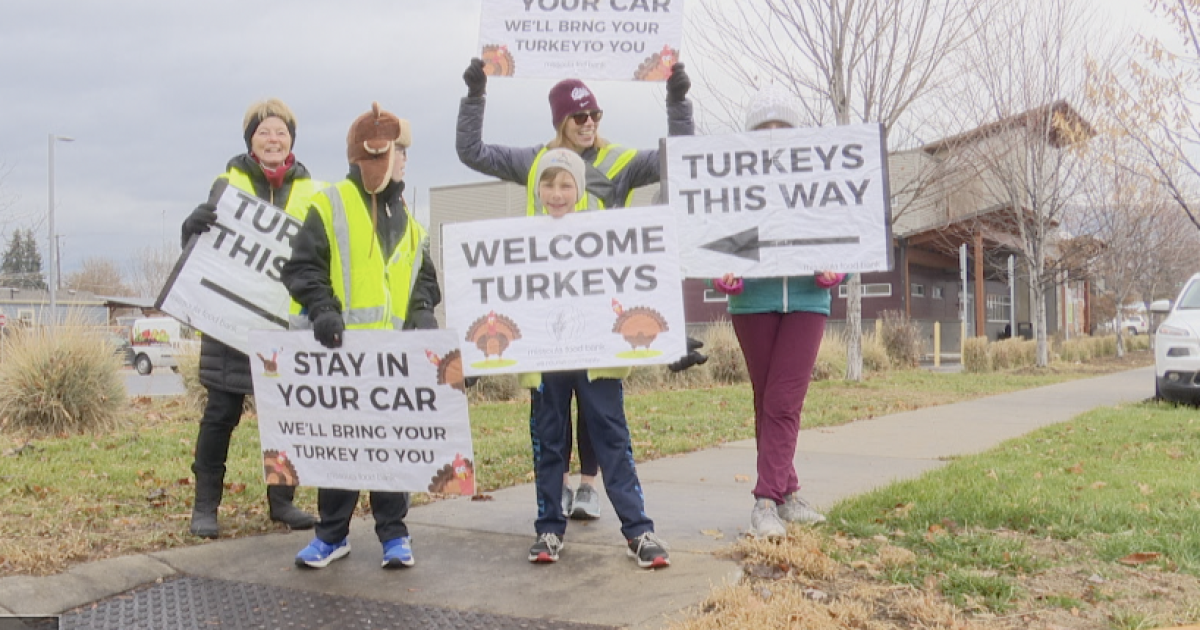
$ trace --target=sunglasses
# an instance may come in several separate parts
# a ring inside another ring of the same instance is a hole
[[[603,114],[603,110],[597,110],[593,111],[586,111],[571,115],[570,118],[574,121],[576,125],[581,126],[585,124],[590,117],[594,122],[598,123],[601,121]]]

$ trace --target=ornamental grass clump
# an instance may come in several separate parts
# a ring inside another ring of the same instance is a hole
[[[906,316],[904,312],[893,310],[886,310],[881,313],[880,342],[885,349],[892,366],[902,369],[918,367],[923,350],[923,343],[922,332],[919,325]]]
[[[120,372],[122,362],[102,331],[69,322],[53,329],[42,327],[19,330],[6,336],[3,360],[0,364],[0,428],[34,437],[77,434],[99,431],[113,427],[126,403],[126,392]]]

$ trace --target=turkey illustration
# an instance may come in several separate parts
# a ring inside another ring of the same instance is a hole
[[[485,360],[489,357],[501,358],[504,352],[514,340],[521,339],[520,327],[511,319],[493,311],[484,316],[479,318],[469,326],[466,336],[466,341],[473,343],[485,356]]]
[[[666,318],[656,310],[648,307],[634,307],[625,309],[615,297],[612,301],[612,309],[618,316],[611,332],[619,334],[631,345],[631,349],[642,347],[648,349],[658,335],[669,330]]]
[[[672,67],[678,59],[678,52],[665,44],[661,51],[652,54],[641,63],[635,72],[634,79],[642,81],[664,81],[672,75]]]
[[[472,460],[464,458],[461,454],[457,454],[452,463],[446,463],[431,479],[428,491],[432,493],[451,494],[457,494],[465,496],[471,496],[475,494],[475,477]]]
[[[431,350],[425,350],[427,359],[437,367],[437,382],[441,385],[448,385],[461,392],[465,392],[465,382],[463,370],[461,350],[455,349],[440,357]]]
[[[265,480],[268,485],[275,485],[296,486],[300,484],[298,474],[293,464],[288,458],[284,451],[269,449],[263,451]]]
[[[484,63],[484,73],[490,76],[513,76],[515,72],[515,61],[505,45],[487,45],[482,48],[481,58]]]

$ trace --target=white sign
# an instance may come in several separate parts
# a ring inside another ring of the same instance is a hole
[[[316,342],[311,331],[254,331],[250,336],[252,369],[265,476],[268,484],[297,485],[347,489],[405,491],[474,495],[475,477],[470,427],[459,352],[454,333],[446,330],[397,331],[387,330],[346,330],[341,348],[329,349]]]
[[[302,222],[251,194],[228,185],[217,203],[218,220],[210,230],[193,239],[177,263],[157,302],[157,308],[208,335],[247,354],[251,351],[247,334],[254,329],[287,329],[290,296],[280,280],[280,272],[291,254],[291,238],[300,232]]]
[[[557,220],[546,215],[443,225],[443,266],[445,273],[447,328],[459,331],[465,373],[469,376],[671,363],[686,353],[686,334],[674,216],[669,209],[662,206],[575,213]]]
[[[671,66],[677,61],[682,37],[684,0],[482,0],[479,55],[485,63],[484,70],[488,75],[527,78],[662,81],[669,77]]]
[[[778,129],[717,136],[676,136],[665,139],[666,167],[663,180],[680,225],[681,260],[687,277],[714,278],[729,272],[745,277],[807,276],[819,271],[852,272],[886,271],[892,268],[891,219],[886,153],[881,127],[877,123],[808,129]]]

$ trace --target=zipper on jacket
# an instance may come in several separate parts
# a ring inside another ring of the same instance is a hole
[[[781,278],[782,284],[782,295],[783,293],[782,302],[783,306],[782,313],[789,313],[789,304],[788,277],[785,276]]]

